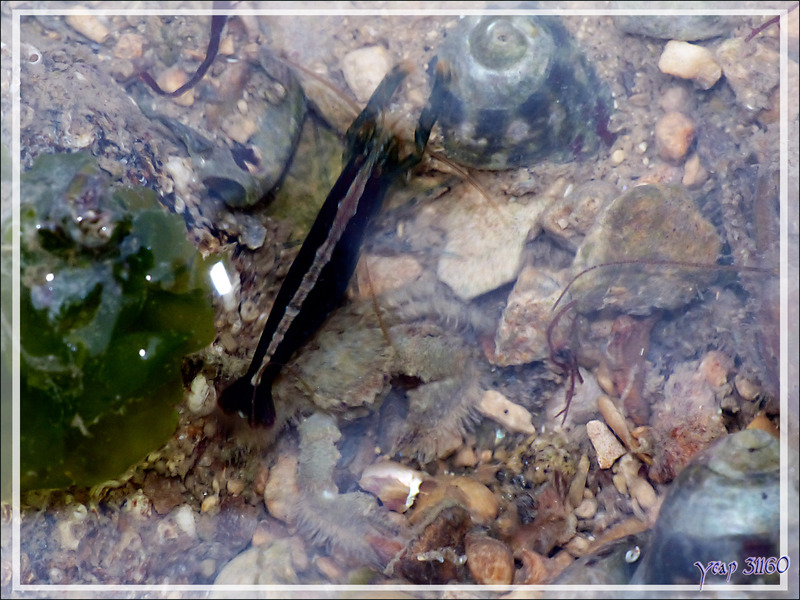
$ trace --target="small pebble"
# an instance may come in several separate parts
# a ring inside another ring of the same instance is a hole
[[[218,50],[218,54],[224,56],[232,56],[235,51],[233,36],[224,36],[220,42]]]
[[[610,160],[613,165],[619,165],[625,160],[626,156],[625,152],[621,149],[617,149],[610,155]]]
[[[720,387],[727,383],[728,373],[734,368],[733,360],[727,355],[720,351],[709,351],[702,359],[700,365],[700,370],[709,384],[713,387]]]
[[[222,124],[222,128],[225,134],[229,136],[231,139],[240,144],[247,144],[248,140],[259,130],[259,124],[253,119],[242,116],[242,118],[236,118],[231,120],[227,120]]]
[[[688,92],[683,85],[675,85],[665,90],[661,96],[659,104],[664,112],[671,112],[675,111],[682,112],[687,112],[690,108],[690,97]]]
[[[421,265],[415,258],[405,255],[393,257],[386,257],[374,255],[363,256],[358,263],[356,273],[358,280],[358,294],[360,298],[376,297],[393,290],[401,289],[415,282],[420,276],[423,270]]]
[[[565,549],[574,557],[580,557],[587,553],[591,547],[591,542],[583,536],[576,535],[565,545]]]
[[[570,503],[573,507],[579,506],[582,502],[584,495],[586,480],[590,466],[590,462],[586,454],[582,455],[577,467],[575,475],[569,489],[568,496]]]
[[[466,467],[470,468],[475,466],[478,462],[478,458],[473,447],[471,446],[462,446],[457,452],[452,461],[453,465],[457,467]]]
[[[237,496],[241,494],[244,490],[246,486],[245,480],[238,479],[229,479],[226,484],[226,488],[228,493],[233,496]]]
[[[514,575],[514,558],[510,549],[500,541],[482,534],[468,534],[465,538],[465,548],[467,559],[467,564],[474,580],[481,585],[507,585],[512,582]]]
[[[613,434],[604,423],[598,420],[591,420],[586,425],[588,435],[597,453],[598,463],[601,469],[606,469],[611,467],[616,460],[626,452],[624,448]]]
[[[593,497],[588,499],[584,499],[574,510],[575,515],[580,519],[589,519],[593,518],[597,511],[598,507],[597,501]]]
[[[133,33],[124,33],[119,38],[113,52],[115,57],[128,60],[141,58],[144,44],[144,39],[141,35]]]
[[[261,312],[257,304],[250,300],[246,300],[241,303],[239,310],[240,315],[243,321],[249,323],[254,321],[260,316]]]
[[[649,482],[640,477],[637,477],[627,483],[628,490],[632,498],[636,500],[643,509],[648,510],[657,504],[657,496],[655,491]]]
[[[759,429],[768,433],[777,439],[780,439],[780,433],[771,420],[762,414],[758,414],[747,427],[747,429]]]
[[[761,388],[745,376],[739,374],[734,378],[734,383],[736,390],[743,399],[749,401],[753,401],[757,399],[762,392]]]
[[[682,41],[670,40],[666,45],[658,63],[659,69],[664,73],[686,79],[693,80],[701,89],[710,89],[721,78],[722,70],[711,51],[701,46]]]
[[[206,401],[209,397],[210,392],[210,388],[206,379],[202,374],[198,374],[194,379],[191,384],[190,392],[187,397],[187,407],[193,414],[202,416],[210,413],[213,409],[213,403],[210,407]]]
[[[690,118],[679,112],[670,112],[660,118],[655,127],[655,135],[656,145],[660,156],[668,161],[678,161],[684,157],[694,139],[694,126]]]
[[[215,494],[214,495],[208,496],[202,501],[201,506],[201,512],[206,513],[216,508],[219,504],[219,496]]]
[[[259,546],[271,544],[276,538],[276,536],[273,530],[274,529],[268,521],[262,520],[257,524],[251,540],[252,546]]]
[[[213,559],[209,558],[202,561],[200,565],[201,569],[201,573],[205,578],[210,578],[216,573],[217,569],[217,562]]]
[[[270,515],[277,519],[285,522],[289,520],[292,508],[300,492],[296,480],[297,458],[292,456],[280,455],[275,465],[271,468],[264,492],[265,504]]]
[[[490,418],[496,421],[512,432],[519,432],[527,434],[536,434],[535,428],[532,423],[532,417],[531,413],[521,406],[512,402],[498,392],[490,390],[485,392],[478,407],[479,412],[485,416]]]
[[[461,477],[445,478],[444,481],[455,486],[463,492],[467,499],[467,509],[476,523],[490,523],[495,520],[499,512],[499,503],[493,492],[486,486],[479,482],[469,477]]]
[[[700,187],[708,180],[709,174],[702,165],[698,154],[694,153],[686,160],[684,167],[684,172],[682,180],[683,185],[690,189],[695,189]]]
[[[393,62],[387,50],[381,46],[370,46],[350,51],[342,60],[342,69],[344,77],[348,85],[360,103],[366,103],[374,91],[392,67]]]
[[[178,527],[189,536],[193,538],[197,535],[196,529],[195,512],[189,505],[183,505],[174,511],[174,519]]]
[[[630,433],[626,421],[622,414],[611,399],[605,395],[598,398],[598,409],[606,423],[615,434],[624,442],[626,446],[630,446]]]
[[[628,493],[626,479],[624,475],[620,473],[615,473],[612,478],[613,483],[618,492],[622,495],[627,495]]]
[[[90,15],[85,15],[71,14],[66,16],[65,20],[68,25],[81,34],[93,41],[101,44],[106,40],[109,34],[109,30],[97,17]]]
[[[346,581],[342,570],[332,558],[323,556],[317,556],[314,560],[315,567],[324,575],[327,582],[335,582]]]
[[[189,81],[189,76],[179,67],[175,66],[162,71],[157,78],[157,83],[165,92],[170,93],[178,89],[183,85]],[[194,101],[194,89],[190,89],[178,97],[171,98],[172,101],[181,106],[191,106]]]

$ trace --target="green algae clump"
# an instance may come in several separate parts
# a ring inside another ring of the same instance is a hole
[[[43,155],[21,179],[20,398],[21,486],[23,490],[97,484],[122,475],[128,468],[162,445],[177,428],[176,405],[182,398],[181,362],[184,355],[200,350],[213,340],[214,332],[207,269],[199,253],[186,238],[184,220],[160,207],[152,189],[114,186],[92,157],[82,154]]]

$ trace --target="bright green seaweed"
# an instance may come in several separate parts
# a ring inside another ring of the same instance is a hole
[[[178,420],[175,408],[182,395],[181,358],[210,344],[214,334],[207,268],[197,250],[187,241],[184,220],[160,207],[152,189],[115,187],[91,156],[80,154],[41,155],[32,169],[21,177],[21,281],[20,304],[21,375],[21,489],[64,487],[72,484],[91,485],[122,475],[126,469],[163,444],[174,431]]]

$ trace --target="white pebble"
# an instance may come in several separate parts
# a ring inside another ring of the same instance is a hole
[[[198,374],[192,382],[189,394],[187,398],[187,406],[192,413],[198,415],[202,413],[208,415],[211,411],[207,409],[207,399],[209,395],[210,389],[206,380],[202,374]]]
[[[364,103],[368,101],[375,89],[392,67],[392,61],[387,50],[381,46],[370,46],[350,51],[342,60],[342,69],[344,77],[348,85],[360,102]]]
[[[606,469],[611,467],[617,458],[625,454],[625,450],[615,436],[604,423],[598,420],[593,420],[586,423],[587,433],[597,453],[598,463],[601,469]]]
[[[196,537],[195,511],[188,505],[183,505],[175,511],[174,518],[177,525],[181,530],[192,538]]]
[[[597,511],[598,505],[596,499],[592,498],[588,499],[584,499],[574,511],[576,516],[581,519],[589,519],[593,518]]]
[[[532,423],[532,415],[523,407],[510,401],[504,396],[498,392],[490,390],[485,392],[478,407],[479,412],[488,417],[498,422],[510,431],[528,434],[535,434],[535,428]]]
[[[695,189],[700,187],[708,180],[709,174],[702,165],[698,154],[694,153],[686,160],[684,167],[684,172],[682,180],[683,185],[691,189]]]
[[[703,47],[682,41],[671,40],[667,43],[659,60],[658,67],[664,73],[686,79],[693,80],[701,89],[710,89],[718,81],[722,74],[722,70],[711,51]]]
[[[66,16],[66,23],[75,30],[91,40],[98,43],[103,43],[107,38],[109,34],[108,28],[96,17],[92,15],[85,15],[71,14]]]
[[[655,139],[659,154],[664,159],[676,162],[681,160],[686,154],[694,139],[694,126],[692,120],[681,112],[670,112],[661,117],[655,125]]]
[[[632,498],[636,500],[643,509],[648,510],[656,505],[657,496],[655,491],[649,482],[640,477],[637,477],[628,482],[628,490]]]

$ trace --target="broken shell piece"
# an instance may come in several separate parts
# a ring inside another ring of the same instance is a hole
[[[485,392],[478,407],[479,412],[485,416],[494,420],[510,431],[528,434],[535,434],[536,432],[532,422],[532,415],[523,407],[510,401],[504,396],[498,392],[490,390]]]
[[[626,453],[624,448],[613,434],[604,423],[598,420],[593,420],[586,423],[587,433],[597,453],[598,463],[601,469],[606,469],[611,467],[616,460],[618,458]]]
[[[361,488],[377,496],[387,509],[402,513],[412,506],[419,491],[420,484],[428,476],[404,465],[391,461],[383,461],[370,465],[364,469],[359,484]]]

